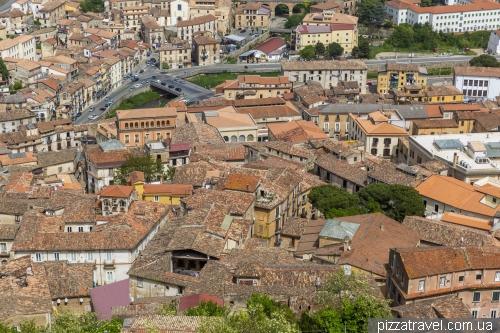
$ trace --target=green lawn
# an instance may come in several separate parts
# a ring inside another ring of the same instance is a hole
[[[374,79],[378,78],[378,72],[374,71],[372,72],[368,71],[370,72],[367,72],[367,79]]]
[[[115,108],[109,112],[106,116],[106,118],[111,118],[116,117],[116,110],[128,110],[142,105],[161,96],[161,95],[155,92],[151,91],[147,91],[138,94],[127,99],[123,101]]]
[[[429,76],[447,75],[451,75],[453,72],[452,68],[448,67],[446,68],[439,68],[427,69],[428,75]]]
[[[227,72],[215,74],[203,74],[187,79],[191,82],[199,85],[203,87],[210,87],[212,88],[228,80],[232,80],[236,79],[240,75],[259,75],[262,77],[276,77],[281,75],[281,71],[270,71],[272,72],[257,73],[253,72],[237,73],[227,73]]]

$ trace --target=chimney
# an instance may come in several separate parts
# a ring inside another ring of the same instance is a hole
[[[458,161],[458,156],[456,152],[454,153],[453,162],[453,167],[456,167],[456,165]]]
[[[384,223],[382,222],[380,226],[380,228],[383,232],[384,228]]]
[[[350,245],[349,247],[350,241],[350,240],[348,236],[347,235],[344,239],[344,252],[346,252],[350,250]]]
[[[163,184],[163,177],[160,177],[160,184]]]
[[[249,184],[246,184],[246,190],[249,191]]]

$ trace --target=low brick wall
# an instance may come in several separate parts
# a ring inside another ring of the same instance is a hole
[[[419,64],[418,59],[413,59],[412,63],[414,64],[418,64],[419,66],[424,67],[428,69],[437,68],[445,68],[462,67],[466,67],[470,66],[468,61],[449,61],[451,60],[441,62],[425,63],[420,63]],[[378,67],[381,65],[367,65],[368,71],[370,72],[374,72],[378,71]],[[405,59],[399,60],[398,58],[398,62],[403,63],[409,63],[410,61],[409,59]]]

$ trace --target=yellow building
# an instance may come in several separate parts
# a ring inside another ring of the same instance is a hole
[[[422,68],[415,64],[409,64],[387,63],[387,64],[380,66],[378,71],[377,88],[377,92],[382,94],[389,93],[390,89],[395,89],[403,91],[407,85],[418,85],[424,88],[427,84],[427,79],[426,77],[427,73],[425,68]]]
[[[451,119],[423,119],[421,120],[414,120],[412,126],[411,135],[427,135],[450,134],[458,134],[460,130],[458,124],[455,120]]]
[[[300,50],[309,45],[315,46],[319,41],[326,46],[331,43],[336,42],[344,48],[344,54],[351,54],[353,47],[358,46],[358,37],[357,26],[354,24],[342,24],[320,25],[301,25],[296,28],[296,50]]]
[[[241,5],[236,9],[235,18],[235,28],[250,28],[254,27],[261,28],[267,28],[269,25],[271,17],[271,9],[265,7],[260,3],[251,3],[247,4]]]
[[[321,13],[311,13],[306,15],[303,19],[302,24],[305,25],[322,26],[337,25],[337,24],[341,25],[346,24],[350,25],[353,24],[357,26],[358,17],[353,16],[335,12],[336,11],[330,10],[332,11],[325,11]]]
[[[446,103],[459,103],[463,102],[463,94],[455,86],[437,86],[427,87],[416,84],[408,84],[399,89],[394,88],[389,90],[389,93],[393,95],[396,104],[403,104],[413,102],[418,102],[437,103],[441,104]]]
[[[187,68],[191,67],[191,47],[189,42],[181,40],[177,38],[171,38],[171,42],[159,48],[160,66],[163,66],[164,62],[168,64],[169,69]]]
[[[180,199],[187,197],[192,195],[193,189],[192,185],[176,184],[147,184],[139,185],[138,183],[138,187],[143,186],[142,195],[142,200],[174,205],[180,205]]]
[[[224,95],[225,99],[229,100],[250,99],[258,99],[276,97],[285,93],[291,92],[292,86],[289,76],[271,77],[261,77],[257,75],[247,75],[243,76],[239,76],[236,80],[227,80],[223,83],[215,87],[215,93]]]

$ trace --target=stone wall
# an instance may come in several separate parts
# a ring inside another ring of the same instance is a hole
[[[464,67],[468,67],[470,62],[466,61],[444,61],[442,62],[424,63],[419,64],[418,59],[414,59],[412,63],[414,64],[418,64],[422,67],[424,67],[428,69],[435,68],[445,68]],[[367,65],[369,73],[370,72],[377,72],[380,65]],[[407,59],[399,61],[401,63],[410,63],[410,59]]]

